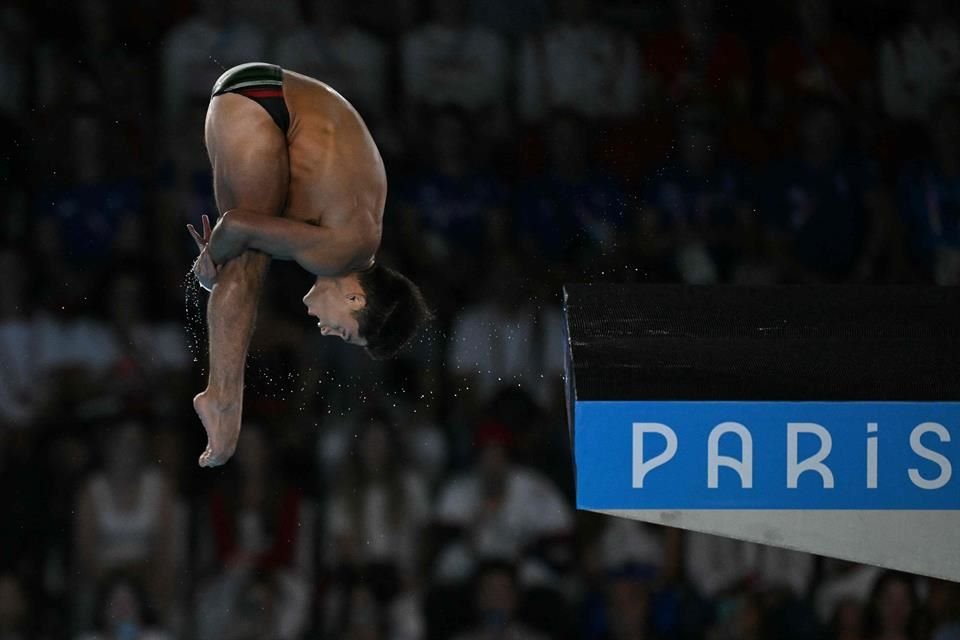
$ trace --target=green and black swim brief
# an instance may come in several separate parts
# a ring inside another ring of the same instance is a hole
[[[257,102],[265,109],[280,129],[286,134],[290,125],[290,117],[283,93],[283,72],[281,67],[272,64],[255,62],[238,65],[224,72],[212,87],[212,98],[227,93],[237,93]]]

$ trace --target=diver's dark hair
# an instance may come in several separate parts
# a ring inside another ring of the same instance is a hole
[[[359,273],[358,277],[366,298],[366,305],[358,314],[359,334],[367,341],[366,350],[373,359],[385,359],[393,356],[414,337],[418,330],[429,318],[431,314],[418,287],[402,274],[380,264],[376,264],[371,268]]]

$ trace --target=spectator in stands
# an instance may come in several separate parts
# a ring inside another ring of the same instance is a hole
[[[29,60],[30,44],[33,39],[32,26],[21,8],[13,4],[6,4],[0,11],[0,80],[6,89],[0,97],[0,114],[18,119],[22,117],[29,102],[28,98],[30,65]]]
[[[329,503],[325,520],[329,554],[324,560],[336,576],[338,591],[332,594],[346,602],[359,595],[350,595],[358,585],[364,584],[371,589],[378,608],[383,611],[386,625],[391,637],[419,636],[423,625],[419,610],[418,590],[423,567],[422,546],[424,529],[429,515],[429,498],[423,478],[413,470],[403,449],[398,428],[390,423],[387,413],[373,412],[361,420],[358,433],[354,434],[349,455],[340,469]]]
[[[44,428],[37,433],[47,432],[35,450],[21,450],[20,464],[3,464],[16,480],[11,485],[17,495],[15,499],[4,503],[12,505],[7,511],[14,522],[21,523],[29,543],[21,547],[3,545],[24,569],[19,575],[31,577],[37,598],[32,599],[40,629],[52,637],[62,638],[82,629],[70,626],[76,621],[76,614],[92,615],[93,591],[78,592],[76,588],[75,522],[77,515],[77,494],[87,478],[94,453],[90,435],[94,426],[101,427],[100,419],[86,424],[75,411],[63,411],[65,424],[39,423]],[[36,482],[37,491],[27,491],[30,482]],[[18,505],[22,510],[23,517],[15,513]],[[42,505],[42,512],[36,513],[36,505]]]
[[[303,490],[287,481],[260,426],[256,424],[245,424],[235,464],[219,486],[209,491],[202,514],[196,564],[205,579],[199,590],[197,605],[200,612],[215,602],[228,609],[244,597],[265,597],[262,592],[282,594],[282,604],[277,604],[291,628],[304,629],[309,617],[309,594],[313,584],[316,534],[316,507]],[[207,620],[200,620],[204,637],[219,637],[232,623],[228,612]]]
[[[342,567],[357,568],[373,564],[390,564],[399,581],[405,583],[413,579],[422,561],[420,554],[421,529],[425,522],[429,507],[426,487],[419,475],[411,471],[395,426],[390,423],[387,415],[374,412],[361,421],[347,458],[339,471],[337,484],[333,489],[325,520],[333,554],[326,560]]]
[[[404,639],[409,638],[419,638],[419,635],[407,636],[400,634],[391,635],[389,620],[384,608],[377,598],[374,590],[362,582],[358,582],[352,586],[345,600],[341,611],[336,612],[333,626],[334,630],[328,637],[344,638],[346,640],[385,640],[389,638]]]
[[[591,565],[584,567],[588,585],[592,585],[583,598],[584,637],[593,639],[650,638],[661,634],[665,637],[683,637],[676,618],[691,618],[680,606],[674,594],[669,593],[680,577],[681,562],[678,531],[625,519],[609,518],[602,522],[603,527],[599,535],[584,552],[584,561]]]
[[[914,577],[904,573],[888,570],[880,574],[874,584],[866,607],[865,628],[867,640],[920,640],[920,604]]]
[[[433,567],[434,578],[442,582],[453,582],[466,579],[483,559],[506,558],[517,562],[520,573],[520,582],[524,585],[556,575],[546,560],[552,556],[551,549],[561,549],[568,544],[573,525],[572,512],[561,492],[540,474],[512,462],[510,455],[512,436],[501,423],[482,421],[475,432],[477,461],[473,468],[452,478],[441,486],[435,506],[434,519],[442,540]]]
[[[960,98],[950,97],[942,100],[935,106],[927,123],[929,150],[925,156],[904,164],[897,186],[900,216],[907,233],[909,251],[914,262],[928,280],[944,285],[960,284],[960,146]]]
[[[156,410],[169,403],[170,394],[183,388],[172,382],[166,385],[158,384],[163,376],[175,375],[177,379],[189,370],[191,358],[185,339],[183,328],[179,323],[154,321],[156,314],[150,311],[144,291],[149,281],[143,273],[120,272],[113,277],[107,288],[106,297],[110,337],[107,356],[110,362],[107,374],[114,392],[126,397],[130,401]]]
[[[182,633],[187,624],[190,604],[190,593],[181,586],[193,583],[193,550],[191,546],[191,529],[195,521],[193,492],[189,482],[191,478],[187,470],[184,440],[185,434],[183,426],[173,413],[164,416],[158,426],[153,430],[150,447],[156,458],[156,465],[169,487],[173,504],[172,519],[166,524],[174,539],[174,556],[171,562],[176,582],[181,588],[176,589],[173,598],[173,614],[168,625],[172,631]],[[166,406],[168,411],[174,407]]]
[[[768,132],[773,137],[774,148],[795,142],[798,116],[797,108],[811,97],[835,101],[842,110],[851,116],[854,126],[873,123],[877,100],[874,84],[874,66],[871,50],[855,35],[838,27],[835,20],[835,5],[833,0],[795,0],[790,13],[792,30],[771,44],[766,53],[766,86],[765,107],[768,120]]]
[[[640,205],[628,217],[625,225],[618,237],[616,246],[612,252],[601,257],[602,271],[620,278],[624,282],[678,282],[682,278],[677,270],[676,249],[671,236],[663,227],[657,211]]]
[[[3,364],[0,374],[0,427],[26,427],[31,425],[37,414],[45,405],[49,391],[43,371],[39,368],[37,346],[34,336],[40,331],[34,324],[30,307],[27,302],[26,289],[27,269],[21,253],[13,249],[1,249],[0,254],[0,271],[4,276],[0,281],[0,360]]]
[[[40,429],[12,429],[0,426],[0,498],[4,520],[15,525],[0,527],[0,548],[3,552],[0,562],[0,577],[8,572],[13,576],[36,576],[44,562],[48,560],[47,550],[38,543],[50,521],[36,505],[53,506],[47,504],[47,491],[52,479],[44,464],[38,464],[37,453],[44,445]]]
[[[77,640],[168,640],[174,637],[155,625],[155,621],[149,610],[148,600],[140,584],[136,579],[122,573],[105,575],[101,583],[97,600],[95,631],[79,635]]]
[[[774,633],[768,620],[769,614],[760,595],[745,589],[736,593],[721,606],[717,618],[707,634],[711,639],[722,640],[761,640],[772,637],[784,637]]]
[[[779,590],[785,590],[797,598],[804,597],[813,573],[813,557],[808,554],[785,549],[694,532],[690,532],[684,538],[684,556],[687,575],[701,595],[709,599],[719,598],[729,593],[735,593],[744,587],[761,592]]]
[[[562,318],[558,307],[541,299],[530,281],[522,277],[519,263],[506,258],[491,261],[486,280],[487,296],[469,305],[454,317],[447,352],[447,369],[463,397],[461,405],[468,416],[491,401],[502,388],[509,386],[521,386],[544,409],[559,398],[560,378],[563,368],[562,335]]]
[[[618,180],[595,165],[589,145],[590,121],[571,111],[557,111],[552,113],[545,129],[546,165],[542,174],[530,180],[518,190],[516,205],[518,216],[515,225],[523,253],[535,262],[545,261],[558,267],[575,265],[579,272],[588,267],[601,255],[614,250],[618,232],[627,226],[630,205]]]
[[[172,134],[179,122],[182,108],[194,100],[208,100],[214,82],[223,71],[235,65],[264,59],[267,51],[267,40],[260,27],[249,13],[254,5],[244,0],[198,0],[197,13],[171,29],[163,39],[161,56],[163,101],[162,113],[165,133]]]
[[[456,108],[446,108],[433,113],[429,126],[430,153],[424,170],[399,187],[399,198],[405,211],[402,215],[408,227],[402,231],[406,242],[411,243],[406,249],[412,259],[420,263],[420,268],[432,271],[435,277],[448,286],[475,272],[493,249],[491,245],[504,215],[505,189],[498,179],[476,162],[475,139],[477,134],[467,113]]]
[[[30,325],[38,371],[49,378],[50,397],[47,406],[72,406],[97,394],[96,383],[109,366],[109,328],[95,313],[95,285],[99,283],[96,271],[92,268],[82,269],[71,264],[63,231],[53,218],[42,217],[33,221],[28,254],[36,267],[32,288],[36,310]]]
[[[938,579],[930,579],[927,584],[927,593],[925,599],[925,606],[931,640],[960,640],[960,583]]]
[[[509,48],[500,33],[467,21],[467,0],[431,0],[428,20],[403,35],[400,40],[402,94],[409,113],[414,116],[421,107],[439,107],[453,105],[475,114],[484,114],[486,122],[493,123],[503,119],[510,65]]]
[[[449,442],[437,421],[438,408],[432,392],[427,390],[420,379],[424,372],[414,371],[416,363],[405,362],[389,369],[384,386],[380,388],[385,397],[377,401],[366,399],[362,407],[354,405],[348,414],[337,419],[325,420],[317,434],[316,447],[318,469],[326,486],[336,486],[343,470],[348,464],[357,436],[372,419],[393,425],[402,424],[402,428],[390,436],[400,437],[399,448],[406,457],[411,472],[420,477],[428,488],[428,494],[435,483],[447,470]],[[405,374],[392,378],[401,370],[407,370]]]
[[[865,640],[863,619],[864,615],[864,607],[862,601],[847,597],[836,602],[832,614],[827,622],[826,631],[830,640]]]
[[[837,625],[846,627],[852,614],[850,610],[856,607],[862,611],[866,603],[873,585],[882,570],[877,567],[837,560],[822,559],[822,576],[813,594],[812,600],[817,614],[822,624],[836,629]],[[845,607],[848,611],[840,612],[841,607]],[[861,623],[859,630],[862,636],[863,630]]]
[[[449,445],[447,436],[442,427],[440,406],[436,398],[436,385],[441,383],[439,371],[442,365],[441,345],[429,345],[438,352],[420,360],[408,359],[395,361],[382,378],[382,391],[391,404],[391,422],[403,425],[398,434],[402,440],[401,449],[407,454],[412,470],[422,477],[428,487],[432,488],[436,482],[448,469]]]
[[[160,472],[148,463],[150,457],[146,449],[146,435],[142,423],[133,418],[122,418],[112,427],[103,430],[103,466],[90,477],[80,492],[75,510],[75,556],[78,594],[88,594],[112,572],[121,570],[131,572],[141,580],[147,592],[147,603],[163,619],[170,615],[174,586],[175,530],[168,525],[173,521],[173,500],[170,490]],[[80,622],[89,621],[89,611],[82,598],[78,599]]]
[[[641,67],[638,46],[630,34],[620,32],[604,24],[594,16],[594,5],[586,0],[561,0],[557,6],[557,14],[541,33],[529,34],[521,44],[517,83],[517,109],[522,119],[528,122],[542,121],[555,109],[564,109],[592,118],[620,118],[632,116],[639,111],[645,88],[646,77]]]
[[[799,149],[772,168],[764,178],[760,200],[765,222],[771,231],[770,237],[775,243],[779,267],[790,282],[829,282],[870,279],[875,276],[889,251],[890,238],[889,223],[893,216],[889,197],[880,182],[874,163],[853,153],[845,144],[843,125],[835,106],[830,103],[814,102],[803,113]]]
[[[879,83],[883,106],[887,115],[893,119],[920,122],[929,116],[931,107],[946,92],[954,89],[960,72],[960,29],[947,9],[947,4],[942,0],[919,0],[911,4],[912,18],[896,33],[890,35],[880,44],[879,59]]]
[[[606,586],[605,613],[605,631],[593,637],[605,640],[646,640],[654,637],[651,619],[651,608],[650,577],[642,568],[626,566],[618,570],[610,572]]]
[[[149,105],[153,94],[144,68],[149,64],[133,46],[126,46],[127,34],[123,33],[113,4],[105,0],[83,0],[58,8],[59,24],[70,24],[69,37],[31,42],[27,50],[36,50],[35,66],[31,71],[31,84],[41,107],[31,117],[31,128],[39,126],[44,133],[32,139],[45,154],[34,161],[52,164],[57,173],[44,172],[44,179],[37,182],[48,189],[66,179],[79,180],[89,173],[113,177],[144,173],[149,162],[150,136],[155,114]],[[70,136],[79,138],[72,149],[64,146]],[[82,132],[73,133],[79,119],[85,120]],[[91,113],[103,121],[95,124],[89,122]],[[76,166],[64,166],[69,162]]]
[[[546,0],[469,0],[469,11],[471,22],[493,30],[508,38],[513,45],[523,37],[542,28],[549,17],[550,2]]]
[[[392,0],[388,3],[381,0],[355,0],[351,3],[352,13],[358,24],[392,43],[402,38],[404,34],[422,22],[425,9],[423,3],[418,0]]]
[[[272,54],[276,43],[280,38],[298,28],[305,22],[302,14],[303,2],[295,0],[276,0],[272,2],[263,2],[259,0],[231,0],[235,3],[234,8],[240,10],[248,22],[257,26],[264,37],[268,54]]]
[[[280,640],[295,640],[302,638],[307,624],[309,611],[309,589],[288,572],[261,567],[257,568],[249,562],[241,559],[227,570],[220,581],[202,592],[198,608],[196,637],[200,640],[259,640],[265,638]]]
[[[565,406],[561,376],[563,366],[558,361],[558,371],[545,375],[542,384],[550,390],[541,396],[535,395],[539,385],[527,383],[505,385],[501,384],[496,391],[487,401],[484,412],[493,420],[506,426],[513,436],[511,454],[515,463],[537,470],[552,481],[572,500],[573,494],[572,463],[568,432],[557,425],[565,423]],[[557,313],[556,324],[563,325],[558,310],[554,309],[546,313]],[[468,432],[464,448],[473,448]],[[561,326],[546,330],[552,334],[556,331],[562,332]]]
[[[791,31],[773,43],[766,52],[767,106],[778,112],[811,97],[834,100],[848,108],[864,111],[873,103],[871,82],[873,75],[871,52],[855,35],[838,27],[835,18],[835,6],[833,0],[795,0],[791,9]]]
[[[152,128],[155,124],[155,112],[148,106],[153,94],[148,75],[144,70],[148,63],[136,47],[129,46],[125,41],[129,36],[123,31],[115,5],[107,0],[82,0],[75,4],[77,15],[76,31],[78,38],[71,51],[72,71],[89,81],[98,95],[97,106],[103,110],[109,133],[101,132],[100,143],[103,147],[103,163],[106,175],[142,175],[151,160]]]
[[[513,640],[547,640],[547,637],[530,628],[519,619],[517,613],[519,596],[517,579],[515,566],[509,562],[489,560],[478,566],[473,577],[473,622],[469,630],[456,636],[454,640],[495,640],[503,638]]]
[[[652,36],[644,50],[645,63],[653,74],[657,87],[656,92],[674,104],[683,104],[692,100],[711,103],[726,117],[743,113],[750,103],[750,85],[751,65],[746,45],[737,34],[723,30],[716,20],[714,0],[674,0],[672,4],[675,14],[675,22],[671,27]]]
[[[14,573],[0,573],[0,640],[27,640],[34,637],[33,633],[30,606],[22,584]]]
[[[204,531],[200,542],[203,556],[201,562],[216,569],[229,567],[233,562],[244,561],[256,567],[286,569],[302,578],[309,578],[313,571],[315,507],[300,489],[288,484],[274,458],[270,443],[258,424],[250,424],[244,441],[250,450],[238,460],[231,480],[212,490],[207,500]]]
[[[125,218],[144,215],[144,184],[131,170],[130,162],[110,172],[107,130],[113,125],[107,110],[96,103],[77,104],[65,118],[69,129],[59,142],[58,156],[71,159],[70,165],[61,168],[71,181],[65,186],[45,185],[38,191],[34,200],[34,212],[38,222],[46,222],[53,226],[61,236],[62,257],[72,268],[89,269],[106,268],[117,232]]]
[[[312,0],[307,3],[308,20],[280,38],[276,45],[273,61],[286,68],[321,80],[327,83],[353,104],[368,123],[373,122],[374,126],[386,115],[391,106],[389,98],[391,85],[387,60],[388,47],[378,37],[354,24],[350,19],[351,8],[347,0]]]
[[[734,161],[722,158],[719,148],[719,141],[709,115],[689,114],[678,126],[678,157],[671,163],[657,170],[647,189],[644,214],[655,216],[660,229],[667,234],[670,243],[677,248],[677,266],[685,282],[702,284],[730,280],[744,253],[743,241],[748,237],[748,228],[753,222],[754,215],[746,185],[745,171]]]
[[[676,577],[680,568],[680,559],[675,552],[680,548],[675,544],[668,542],[678,530],[669,529],[655,525],[626,519],[607,518],[595,543],[595,551],[604,570],[608,572],[615,572],[630,566],[638,572],[647,574],[651,577],[662,574]]]

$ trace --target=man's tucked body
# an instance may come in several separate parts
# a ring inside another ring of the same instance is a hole
[[[217,466],[233,454],[240,429],[245,358],[255,321],[257,303],[270,258],[294,260],[318,279],[304,300],[310,314],[319,318],[321,331],[362,346],[355,315],[367,303],[357,274],[372,267],[380,243],[383,212],[387,188],[383,161],[372,138],[359,115],[345,99],[324,83],[293,72],[282,70],[282,99],[290,115],[286,134],[263,106],[247,95],[234,92],[220,93],[211,99],[205,123],[205,141],[214,176],[215,194],[220,217],[211,234],[207,225],[202,238],[190,227],[202,251],[194,270],[202,284],[211,291],[208,307],[210,369],[207,389],[194,398],[194,406],[207,431],[208,445],[200,459],[201,466]]]

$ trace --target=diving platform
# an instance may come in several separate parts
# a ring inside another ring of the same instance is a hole
[[[564,287],[567,407],[576,478],[577,508],[953,580],[960,580],[960,361],[960,289],[945,287],[885,286],[793,286],[757,287],[663,285],[579,284]]]

